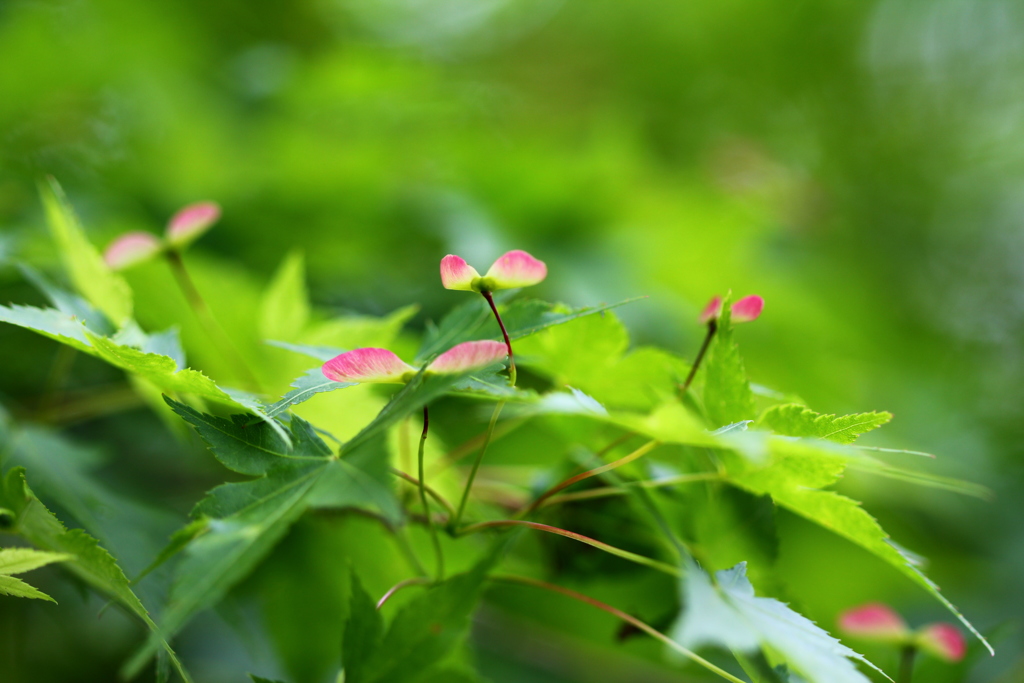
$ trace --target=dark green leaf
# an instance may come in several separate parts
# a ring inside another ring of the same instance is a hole
[[[375,603],[366,591],[357,575],[351,571],[351,593],[349,618],[345,625],[342,652],[342,663],[345,673],[345,683],[362,683],[368,680],[368,667],[375,654],[379,651],[384,631],[384,623]]]
[[[264,474],[273,467],[285,461],[319,459],[330,454],[330,449],[315,434],[301,418],[293,417],[291,427],[293,436],[298,432],[302,439],[301,445],[295,442],[294,436],[290,445],[265,422],[253,422],[250,415],[235,415],[229,420],[198,412],[192,408],[165,397],[166,401],[176,413],[193,426],[218,460],[226,467],[240,473],[252,475]]]
[[[328,379],[323,373],[320,367],[309,370],[289,385],[295,388],[286,394],[278,401],[266,409],[266,414],[270,417],[274,417],[296,405],[308,400],[318,393],[323,393],[353,386],[356,383],[340,382]]]

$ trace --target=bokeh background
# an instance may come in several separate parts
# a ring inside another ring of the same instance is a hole
[[[935,452],[936,461],[907,463],[983,483],[996,493],[991,502],[852,475],[844,484],[901,544],[929,559],[928,573],[979,628],[994,636],[998,656],[971,662],[965,681],[1024,681],[1024,589],[1024,405],[1024,3],[1007,0],[737,1],[485,0],[179,0],[5,0],[0,3],[0,274],[0,301],[41,302],[12,262],[55,267],[35,184],[43,173],[59,178],[99,246],[128,229],[157,230],[177,207],[199,199],[216,199],[225,218],[194,250],[201,273],[227,272],[258,290],[294,248],[305,254],[313,300],[324,308],[378,315],[418,302],[413,331],[460,301],[437,285],[437,260],[452,251],[483,267],[505,249],[524,248],[548,262],[551,275],[536,294],[580,305],[650,295],[621,311],[637,343],[655,343],[688,357],[700,342],[695,316],[710,295],[728,290],[765,296],[765,316],[739,334],[748,369],[759,384],[803,398],[821,411],[891,410],[896,417],[871,443]],[[793,518],[780,515],[780,558],[791,603],[829,629],[840,609],[872,598],[889,601],[916,623],[947,618],[938,604],[866,555]],[[19,680],[104,680],[139,636],[130,626],[109,626],[90,644],[40,606],[0,601],[0,664]],[[162,424],[114,388],[102,411],[85,406],[62,426],[77,439],[105,447],[110,484],[139,495],[144,475],[167,477],[170,488],[197,470],[174,464],[174,435],[145,446],[138,436]],[[603,648],[570,635],[558,642],[529,604],[499,618],[518,624],[525,644],[504,648],[491,614],[476,629],[485,671],[497,681],[606,680],[582,665]],[[59,353],[56,345],[6,325],[0,328],[0,398],[15,417],[34,420]],[[208,680],[232,680],[253,650],[235,630],[211,626],[186,647],[206,655]],[[68,380],[68,392],[116,381],[118,374],[82,359]],[[81,657],[77,676],[60,667],[46,652]],[[508,654],[533,647],[538,663]],[[600,671],[611,678],[617,662],[612,656]]]

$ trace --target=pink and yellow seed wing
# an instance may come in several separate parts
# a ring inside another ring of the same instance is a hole
[[[536,284],[544,280],[547,274],[546,264],[523,250],[514,250],[508,252],[497,259],[488,271],[485,277],[493,281],[496,288],[501,289],[524,287]]]
[[[167,239],[169,243],[178,246],[186,244],[194,240],[210,228],[221,217],[221,208],[216,202],[205,201],[188,205],[179,210],[170,220],[167,227]]]
[[[343,353],[324,363],[321,370],[328,379],[339,382],[370,383],[404,383],[407,374],[417,370],[404,362],[389,350],[378,348],[360,348]]]
[[[442,259],[440,265],[440,273],[443,286],[448,289],[456,290],[473,291],[472,282],[479,277],[479,273],[463,259],[456,255],[449,254]]]
[[[138,231],[124,234],[114,241],[106,250],[104,254],[104,259],[108,266],[116,270],[123,269],[148,259],[160,251],[163,245],[157,237],[149,233]]]
[[[755,295],[751,295],[741,299],[731,306],[731,318],[733,323],[739,323],[752,321],[756,319],[760,316],[764,306],[764,301],[762,297]]]
[[[460,344],[439,355],[427,370],[438,373],[461,373],[483,368],[503,360],[507,355],[506,347],[503,343],[495,341],[473,341]]]
[[[870,603],[841,613],[839,620],[839,626],[841,630],[851,635],[874,640],[895,641],[905,638],[909,632],[904,620],[891,608],[881,603]]]

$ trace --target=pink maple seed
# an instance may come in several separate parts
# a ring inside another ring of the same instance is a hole
[[[495,341],[486,340],[484,341],[472,341],[459,344],[440,355],[428,366],[428,371],[438,373],[460,373],[483,368],[507,358],[507,351],[504,343]]]
[[[407,364],[391,351],[379,348],[359,348],[341,354],[325,362],[322,367],[323,375],[332,381],[360,383],[405,383],[417,369]]]
[[[497,259],[485,275],[485,279],[490,280],[492,289],[503,289],[524,287],[536,284],[544,280],[547,274],[546,264],[523,250],[513,250],[504,254]]]
[[[762,297],[755,295],[751,295],[741,299],[731,306],[731,319],[733,323],[738,323],[747,322],[755,320],[760,316],[764,306],[764,302]]]
[[[217,203],[210,201],[205,201],[187,205],[175,213],[168,223],[166,235],[168,243],[174,246],[185,246],[206,232],[221,217],[221,208]]]
[[[463,259],[456,255],[450,254],[441,259],[440,272],[443,286],[447,289],[469,291],[475,291],[473,284],[480,278],[479,273]]]
[[[957,662],[963,659],[966,653],[966,642],[960,630],[948,623],[934,623],[921,628],[918,632],[918,643],[921,648],[947,662]]]
[[[888,606],[881,603],[869,603],[843,612],[839,618],[839,628],[848,634],[870,640],[889,642],[899,642],[905,640],[910,633],[902,617]]]
[[[714,296],[709,302],[700,314],[699,321],[704,324],[717,319],[721,313],[723,300],[721,296]]]
[[[134,231],[122,235],[109,245],[104,254],[104,260],[110,268],[117,270],[124,269],[149,259],[163,249],[163,244],[157,237],[149,233],[138,231]]]

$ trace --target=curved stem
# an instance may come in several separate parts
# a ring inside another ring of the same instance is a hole
[[[717,321],[713,319],[707,323],[708,330],[696,357],[686,378],[683,384],[679,386],[680,398],[684,397],[695,377],[697,371],[717,330]]]
[[[599,609],[631,625],[663,643],[667,646],[685,656],[697,664],[733,683],[747,683],[741,679],[718,667],[642,621],[618,609],[591,597],[560,586],[532,578],[512,575],[497,575],[489,578],[493,580],[530,586],[561,594]]]
[[[493,299],[492,294],[484,289],[481,293],[488,303],[499,325],[506,344],[509,361],[509,373],[510,383],[513,388],[516,384],[517,375],[511,342],[508,334]]]
[[[379,611],[390,598],[399,591],[406,587],[416,585],[427,585],[431,583],[431,580],[423,577],[414,577],[400,582],[391,587],[381,598],[376,605],[376,609]]]
[[[444,559],[439,537],[429,507],[424,479],[424,450],[429,424],[428,407],[423,406],[423,428],[420,440],[418,452],[419,493],[428,527],[434,547],[437,565],[437,580],[442,580],[444,575]]]
[[[451,503],[430,486],[423,484],[426,493],[445,509],[450,518],[454,516],[455,510]],[[420,480],[399,469],[391,467],[390,472],[407,482],[419,488],[421,484]]]
[[[649,567],[676,577],[680,577],[684,574],[680,568],[637,554],[610,545],[589,537],[554,526],[521,520],[496,520],[470,525],[456,533],[461,536],[492,528],[515,526],[525,527],[550,533],[581,542],[626,560]]]
[[[550,488],[519,514],[516,517],[525,516],[544,504],[544,502],[560,491],[578,482],[617,468],[639,459],[661,444],[656,440],[651,440],[631,453],[609,464],[595,468],[569,478]]]
[[[187,271],[180,252],[170,248],[165,254],[177,282],[197,318],[209,337],[215,342],[221,354],[234,368],[243,380],[250,384],[250,389],[261,391],[260,382],[245,363],[241,355],[229,336],[219,324]]]
[[[506,402],[502,401],[497,404],[492,414],[486,434],[482,445],[473,464],[457,509],[454,517],[451,521],[449,525],[450,530],[457,530],[459,522],[466,506],[471,489],[481,463],[491,441],[497,420],[505,403]]]
[[[630,489],[638,487],[647,489],[664,487],[701,481],[720,479],[722,475],[712,472],[679,475],[662,479],[631,482],[627,482],[619,486],[613,486],[597,488],[571,493],[554,496],[546,500],[536,507],[542,508],[558,504],[605,497],[631,494]]]

